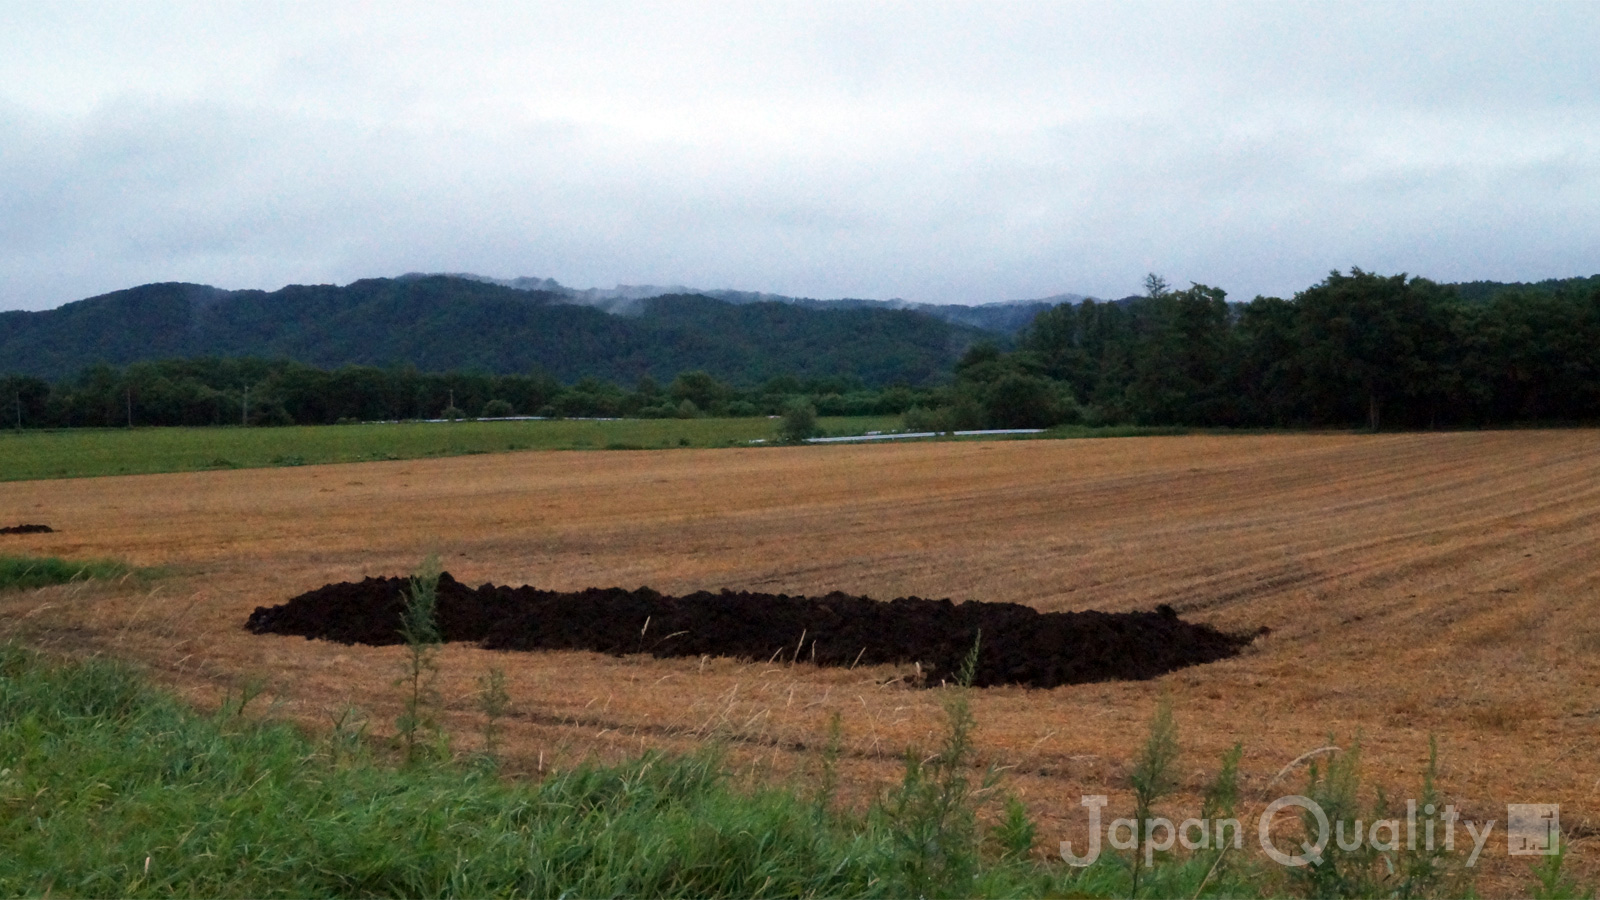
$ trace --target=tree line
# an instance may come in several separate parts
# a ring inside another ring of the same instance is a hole
[[[1068,422],[1241,427],[1311,427],[1428,428],[1600,420],[1600,277],[1493,290],[1462,290],[1405,274],[1385,276],[1354,269],[1336,273],[1287,300],[1262,296],[1243,304],[1228,303],[1224,290],[1199,284],[1177,291],[1152,274],[1142,298],[1059,305],[1037,315],[1012,354],[974,346],[956,366],[955,402],[932,415],[933,424],[1044,425]]]
[[[590,376],[566,383],[547,373],[489,374],[356,365],[324,369],[285,360],[215,357],[93,366],[54,382],[27,376],[0,377],[0,403],[6,425],[25,427],[322,424],[356,421],[512,416],[583,417],[663,417],[779,415],[800,402],[823,415],[903,414],[911,430],[1116,424],[1164,426],[1429,428],[1600,420],[1600,277],[1515,286],[1443,285],[1405,274],[1385,276],[1354,269],[1336,273],[1288,299],[1258,297],[1247,303],[1230,303],[1222,289],[1199,284],[1177,291],[1152,274],[1142,297],[1056,305],[1038,314],[1010,353],[981,342],[964,353],[942,384],[874,386],[855,374],[804,378],[782,374],[745,387],[698,370],[680,372],[664,384],[647,375],[628,385]]]
[[[23,428],[329,424],[366,421],[525,416],[562,417],[674,417],[779,415],[796,402],[807,403],[822,415],[899,414],[917,405],[938,405],[938,390],[898,384],[873,389],[856,376],[801,379],[780,375],[752,388],[739,388],[701,371],[682,372],[664,385],[645,375],[628,387],[589,376],[565,385],[549,374],[497,375],[352,365],[326,370],[298,363],[247,358],[198,358],[135,363],[121,368],[97,363],[72,378],[52,382],[29,376],[0,377],[0,423]]]

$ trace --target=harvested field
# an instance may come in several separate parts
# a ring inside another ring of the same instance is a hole
[[[1593,752],[1600,713],[1600,446],[1593,430],[1383,435],[1221,436],[656,452],[550,453],[0,484],[0,521],[51,521],[58,533],[7,537],[8,552],[123,559],[171,573],[150,585],[71,585],[0,597],[4,627],[40,644],[136,659],[198,703],[216,704],[225,686],[265,678],[283,714],[320,729],[354,704],[384,733],[401,707],[393,687],[403,650],[251,635],[239,626],[252,611],[329,583],[407,572],[432,551],[466,583],[531,584],[565,592],[611,583],[683,595],[704,588],[808,595],[927,596],[1024,604],[1042,612],[1150,610],[1165,602],[1183,617],[1230,633],[1271,627],[1239,656],[1145,680],[981,691],[973,697],[982,762],[1009,766],[1009,780],[1039,818],[1041,842],[1081,836],[1081,793],[1110,793],[1113,811],[1128,809],[1124,775],[1158,697],[1171,698],[1181,734],[1186,792],[1170,808],[1187,812],[1223,750],[1243,741],[1246,797],[1257,800],[1286,763],[1314,747],[1361,738],[1367,778],[1400,798],[1414,795],[1431,734],[1439,739],[1442,789],[1468,818],[1499,818],[1485,865],[1509,880],[1480,886],[1521,885],[1526,861],[1504,857],[1504,803],[1558,802],[1581,869],[1597,873],[1585,840],[1600,828],[1600,760]],[[467,748],[474,738],[474,679],[492,665],[504,668],[516,707],[505,738],[521,768],[721,740],[737,760],[781,775],[814,766],[833,712],[843,723],[842,777],[859,793],[896,779],[903,748],[936,740],[941,719],[936,692],[907,689],[904,670],[576,652],[505,653],[452,643],[440,654],[449,725]]]
[[[1098,611],[1045,613],[1017,604],[899,598],[885,603],[835,592],[818,599],[726,590],[671,598],[644,587],[634,592],[618,588],[562,592],[488,585],[472,590],[444,572],[438,580],[435,620],[442,642],[468,641],[490,650],[587,650],[616,655],[643,653],[659,658],[716,656],[770,662],[782,658],[822,666],[914,664],[928,687],[956,682],[975,649],[969,684],[979,687],[1013,684],[1042,688],[1110,680],[1151,678],[1181,668],[1235,656],[1255,635],[1228,635],[1207,626],[1182,622],[1167,605],[1154,612],[1107,613]],[[244,626],[253,633],[300,636],[376,646],[404,643],[403,620],[410,581],[397,577],[327,585],[273,607],[257,607]]]

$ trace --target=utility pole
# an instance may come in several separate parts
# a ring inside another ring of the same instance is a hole
[[[16,426],[18,431],[22,431],[22,403],[20,397],[20,391],[18,391],[16,395],[17,413]]]
[[[248,399],[249,387],[247,383],[243,389],[243,395],[241,421],[242,426],[248,426]]]
[[[126,403],[128,423],[128,428],[133,429],[133,422],[131,400],[131,387],[126,389]]]

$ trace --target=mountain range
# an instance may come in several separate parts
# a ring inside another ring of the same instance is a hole
[[[67,304],[54,310],[0,312],[0,372],[61,380],[97,363],[121,366],[145,360],[204,356],[286,358],[327,369],[348,365],[411,366],[427,372],[473,370],[499,374],[543,371],[568,382],[589,376],[628,384],[642,376],[668,380],[683,371],[702,370],[731,383],[752,384],[780,375],[853,378],[874,386],[898,382],[928,384],[947,379],[959,354],[979,340],[1005,345],[1050,300],[949,307],[899,301],[817,300],[735,291],[695,291],[685,288],[622,287],[609,291],[572,289],[548,279],[497,280],[467,275],[410,274],[396,278],[365,279],[346,285],[292,285],[276,291],[231,290],[186,283],[148,284]]]
[[[702,370],[733,384],[752,385],[777,376],[854,379],[873,387],[899,382],[920,386],[946,381],[963,351],[981,340],[1005,347],[1044,309],[1087,299],[1077,295],[971,305],[939,305],[898,300],[814,299],[745,291],[652,286],[576,289],[547,278],[494,279],[475,274],[416,274],[366,279],[346,285],[293,285],[271,292],[181,283],[146,284],[38,312],[0,311],[0,373],[61,380],[98,364],[121,366],[148,360],[211,356],[287,359],[327,369],[356,365],[499,374],[544,372],[569,383],[588,376],[628,384],[644,376],[666,381],[685,371]],[[1484,303],[1507,291],[1543,293],[1600,288],[1600,276],[1527,283],[1480,282],[1449,285],[1467,303]]]

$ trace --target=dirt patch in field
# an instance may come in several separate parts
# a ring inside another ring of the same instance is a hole
[[[39,524],[23,524],[21,525],[0,527],[0,535],[54,533],[54,529],[47,525]]]
[[[1040,612],[1019,604],[901,598],[886,602],[836,592],[818,598],[729,591],[670,597],[649,589],[593,588],[573,593],[486,584],[473,590],[444,573],[438,584],[437,623],[443,640],[472,642],[496,650],[587,650],[613,654],[646,653],[658,657],[722,656],[756,660],[781,658],[837,666],[917,663],[928,685],[955,679],[976,641],[980,648],[973,683],[979,686],[1014,684],[1043,688],[1098,681],[1149,679],[1173,670],[1233,656],[1254,638],[1180,620],[1170,606],[1151,612]],[[330,584],[274,607],[257,607],[245,626],[256,634],[297,635],[351,644],[384,645],[401,643],[400,623],[408,580],[400,578],[368,578],[361,582]]]

